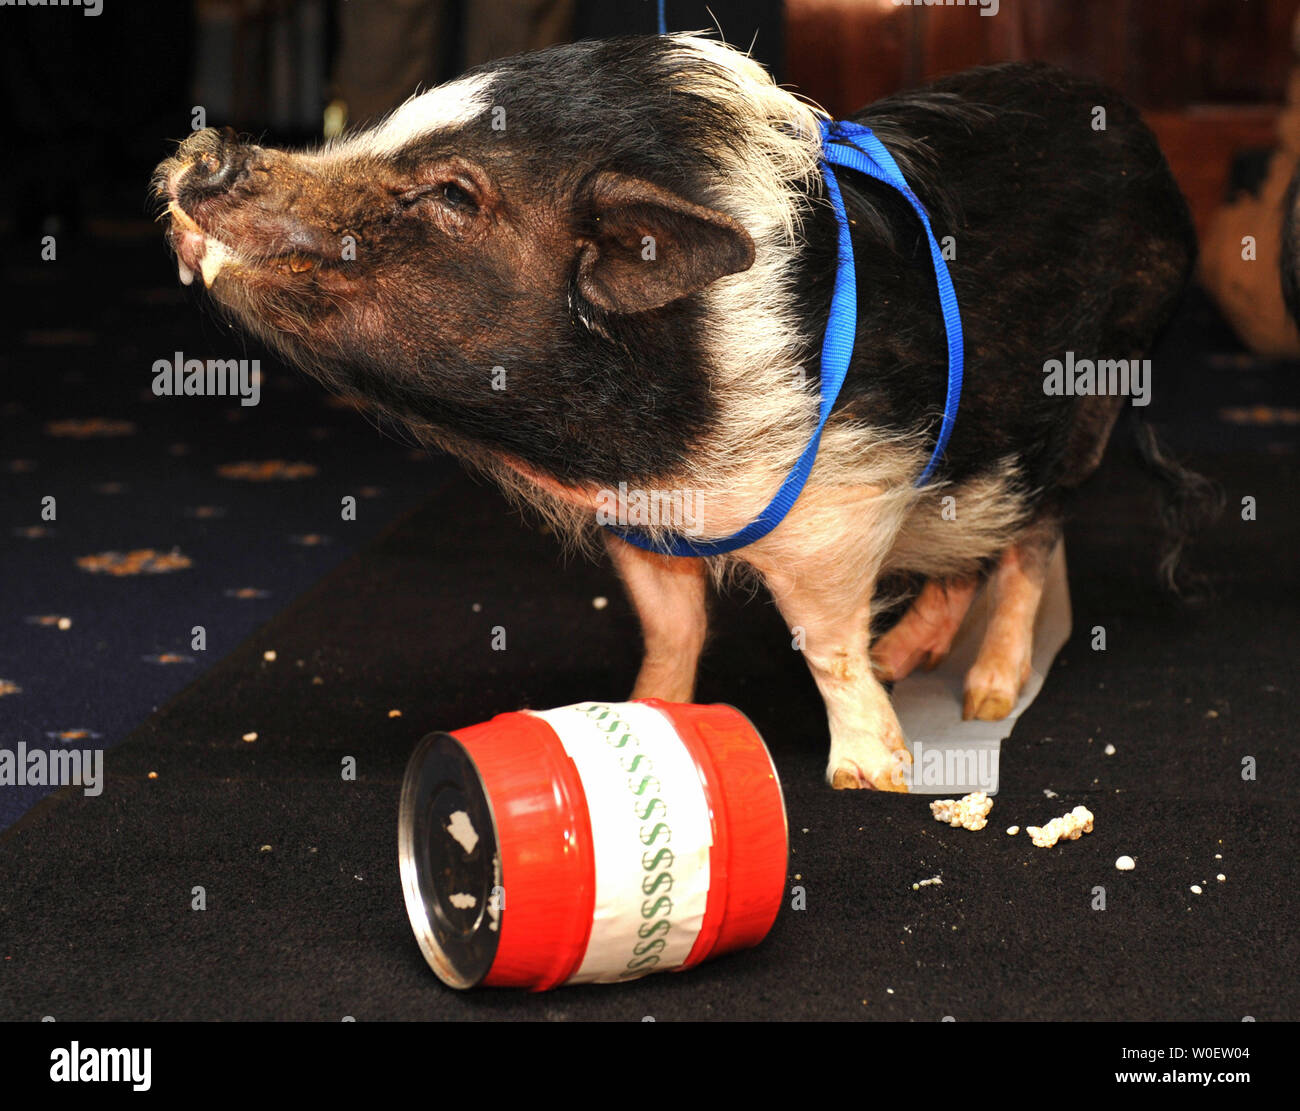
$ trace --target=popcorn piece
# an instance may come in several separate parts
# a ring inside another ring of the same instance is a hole
[[[1118,870],[1127,871],[1135,869],[1135,860],[1130,856],[1124,855],[1117,859],[1115,865]]]
[[[955,827],[959,826],[974,831],[984,828],[987,823],[987,816],[993,805],[992,801],[984,791],[969,794],[960,800],[947,799],[934,801],[930,805],[932,813],[935,819]]]
[[[1068,814],[1050,821],[1043,827],[1027,827],[1027,831],[1031,837],[1035,846],[1049,848],[1054,846],[1061,839],[1076,840],[1084,833],[1092,833],[1094,815],[1083,806],[1078,806]]]

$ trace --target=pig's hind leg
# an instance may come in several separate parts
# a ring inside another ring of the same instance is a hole
[[[945,580],[929,579],[903,617],[876,641],[871,650],[872,663],[879,678],[886,681],[901,680],[922,662],[928,671],[937,666],[949,652],[953,639],[973,600],[978,584],[975,578]]]
[[[966,676],[963,705],[963,720],[1003,720],[1014,708],[1022,687],[1030,676],[1034,626],[1044,586],[1048,564],[1061,532],[1060,520],[1048,515],[1034,524],[1002,553],[987,585],[990,595],[989,619],[976,660]]]
[[[653,698],[686,703],[692,700],[698,664],[707,632],[707,581],[703,559],[659,555],[634,547],[610,533],[606,535],[607,548],[640,620],[644,643],[644,655],[631,698]]]

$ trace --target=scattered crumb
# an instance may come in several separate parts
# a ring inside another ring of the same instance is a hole
[[[155,771],[151,771],[146,774],[149,779],[157,779],[159,774]]]
[[[887,988],[886,991],[889,994],[894,994],[894,989],[890,988]]]
[[[1007,835],[1012,836],[1017,835],[1020,831],[1020,827],[1017,825],[1013,825],[1008,827],[1006,831]]]
[[[1222,854],[1215,853],[1215,859],[1223,859]]]
[[[454,908],[459,909],[469,909],[475,907],[477,903],[477,899],[473,894],[467,893],[451,893],[448,898]]]
[[[277,657],[277,654],[275,650],[268,650],[263,653],[263,659],[269,662],[275,661]]]
[[[1218,711],[1211,709],[1206,712],[1205,717],[1211,719],[1217,718],[1219,716]]]
[[[1083,833],[1090,833],[1093,829],[1094,815],[1083,806],[1077,806],[1068,814],[1050,821],[1043,827],[1027,827],[1027,831],[1033,840],[1035,847],[1051,848],[1061,839],[1076,840]]]
[[[1046,798],[1050,799],[1059,797],[1057,793],[1049,788],[1050,789],[1043,789],[1043,792]]]
[[[795,878],[796,880],[800,880],[802,879],[802,875],[800,874],[795,874]]]
[[[472,612],[476,613],[481,612],[482,608],[481,604],[476,602],[471,605]]]
[[[402,716],[402,712],[398,709],[390,709],[388,712],[388,718],[398,718]]]
[[[992,801],[985,792],[979,791],[966,795],[960,800],[945,799],[931,802],[930,807],[935,819],[955,827],[959,826],[974,831],[984,828],[987,823],[987,816],[993,805]]]
[[[806,827],[802,827],[801,832],[805,834],[809,833],[809,829]]]
[[[1216,877],[1217,882],[1226,882],[1226,875],[1220,872]]]
[[[67,617],[60,617],[57,622],[57,628],[60,630],[65,631],[71,628],[72,624],[72,620]]]
[[[1198,895],[1202,894],[1202,889],[1200,885],[1195,885],[1195,884],[1190,887],[1191,892]]]
[[[273,847],[269,844],[265,844],[261,846],[260,852],[271,852]]]
[[[1104,750],[1105,754],[1109,756],[1114,755],[1117,751],[1114,745],[1108,742]]]
[[[592,606],[597,610],[602,610],[606,608],[608,604],[608,599],[603,596],[598,596],[592,599]]]
[[[323,679],[319,676],[313,676],[311,681],[313,685],[323,685]]]
[[[258,738],[258,734],[255,732],[248,732],[243,735],[242,738],[245,742],[255,742]]]
[[[1118,858],[1115,863],[1115,867],[1119,870],[1124,871],[1129,871],[1135,869],[1135,860],[1130,856],[1125,855]]]
[[[935,876],[918,882],[912,885],[913,890],[919,890],[922,886],[937,885],[942,885],[942,880],[940,875]]]

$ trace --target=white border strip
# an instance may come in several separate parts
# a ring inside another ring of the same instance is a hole
[[[590,939],[580,967],[567,983],[618,982],[681,966],[699,937],[710,885],[709,854],[713,839],[710,812],[700,772],[670,719],[655,708],[644,704],[586,702],[533,714],[549,723],[577,768],[586,795],[595,851],[596,899]]]

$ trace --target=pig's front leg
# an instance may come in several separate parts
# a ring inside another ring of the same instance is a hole
[[[826,704],[831,743],[826,776],[833,788],[867,788],[904,792],[908,790],[902,776],[912,759],[887,693],[873,673],[869,651],[870,588],[850,605],[838,592],[816,586],[817,574],[807,574],[805,579],[769,570],[764,577],[797,645],[802,644],[804,657]]]
[[[605,542],[641,622],[645,653],[631,698],[659,698],[667,701],[690,702],[693,696],[697,667],[707,630],[705,565],[702,559],[658,555],[641,550],[608,533]]]

